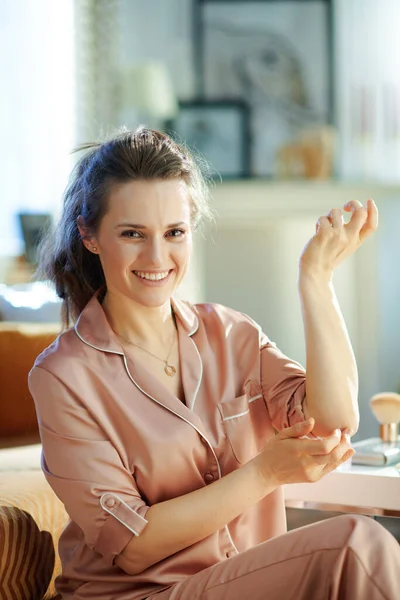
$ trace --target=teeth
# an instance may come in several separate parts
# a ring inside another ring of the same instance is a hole
[[[134,271],[135,274],[140,277],[149,280],[159,281],[167,277],[169,273],[169,271],[161,272],[156,274],[152,273],[148,273],[139,271]]]

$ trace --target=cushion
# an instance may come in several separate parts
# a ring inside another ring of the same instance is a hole
[[[0,481],[0,600],[36,600],[55,597],[54,579],[61,571],[60,560],[56,551],[59,537],[68,521],[68,517],[62,504],[55,495],[46,481],[41,471],[1,473]]]
[[[38,599],[43,597],[49,585],[53,573],[55,561],[55,553],[51,533],[44,531],[40,531],[31,515],[27,512],[13,506],[0,506],[0,548],[2,549],[0,557],[1,587],[0,598],[18,600]]]
[[[29,392],[27,380],[28,374],[36,358],[57,336],[60,331],[60,324],[44,324],[0,322],[0,442],[4,439],[14,437],[29,436],[29,442],[39,441],[36,415],[33,400]]]
[[[0,475],[4,472],[28,471],[37,470],[41,470],[41,452],[42,448],[41,444],[35,444],[31,445],[27,445],[20,447],[0,449]]]

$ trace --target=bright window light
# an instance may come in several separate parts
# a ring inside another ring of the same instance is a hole
[[[2,51],[0,55],[1,106],[0,117],[0,159],[2,170],[0,204],[0,256],[19,254],[23,252],[23,244],[16,214],[20,211],[29,212],[49,212],[57,214],[70,169],[73,163],[70,153],[74,143],[75,128],[74,123],[74,55],[73,0],[5,0],[2,4],[0,24],[0,35]]]

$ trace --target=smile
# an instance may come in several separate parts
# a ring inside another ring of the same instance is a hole
[[[137,276],[142,279],[145,279],[151,281],[161,281],[167,278],[170,272],[171,271],[166,271],[162,272],[154,273],[139,271],[133,271],[133,273]]]

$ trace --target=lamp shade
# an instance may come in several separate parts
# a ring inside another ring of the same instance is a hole
[[[167,119],[172,118],[178,113],[178,104],[171,79],[167,69],[163,64],[154,62],[155,63],[142,63],[128,67],[122,73],[121,98],[123,107],[126,109],[133,108],[151,117]]]

